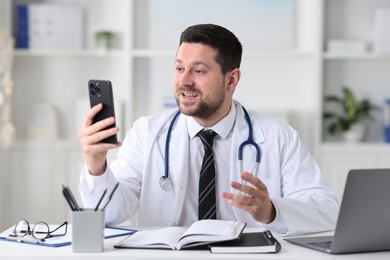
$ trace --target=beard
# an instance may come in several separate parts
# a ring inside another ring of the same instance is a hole
[[[176,102],[181,112],[186,115],[196,117],[202,119],[208,119],[212,117],[222,106],[224,102],[226,96],[224,87],[222,86],[214,93],[205,99],[202,94],[193,87],[181,87],[177,90],[176,95]],[[199,102],[189,105],[184,101],[180,102],[181,91],[189,91],[195,93],[197,93],[199,98]]]

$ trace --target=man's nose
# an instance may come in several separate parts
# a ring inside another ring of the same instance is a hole
[[[180,75],[179,84],[182,86],[191,85],[193,84],[193,80],[192,75],[190,71],[185,71]]]

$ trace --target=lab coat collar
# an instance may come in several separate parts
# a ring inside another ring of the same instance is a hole
[[[243,110],[243,106],[239,102],[234,100],[234,104],[236,107],[237,112],[236,113],[235,123],[236,125],[235,131],[239,131],[233,135],[233,136],[237,137],[237,141],[241,141],[242,142],[248,138],[248,124],[245,118],[245,115]],[[265,142],[266,138],[264,134],[263,128],[260,122],[259,123],[258,117],[253,111],[247,110],[248,113],[253,127],[253,138],[256,143],[261,144]]]

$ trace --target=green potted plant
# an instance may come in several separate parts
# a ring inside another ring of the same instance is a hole
[[[339,112],[327,111],[323,112],[323,119],[330,122],[327,129],[330,134],[335,134],[339,132],[342,132],[346,141],[349,142],[354,142],[361,141],[364,134],[364,126],[361,122],[366,119],[371,118],[370,112],[377,108],[367,99],[365,99],[358,101],[355,97],[354,93],[348,87],[344,86],[342,90],[342,96],[330,95],[325,97],[325,102],[332,103],[336,104],[341,109]]]
[[[102,31],[97,31],[95,34],[96,46],[97,44],[98,49],[104,50],[106,51],[112,49],[113,40],[115,36],[115,33],[111,31],[105,30],[100,30]]]

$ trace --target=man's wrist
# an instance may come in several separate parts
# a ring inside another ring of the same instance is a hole
[[[87,162],[87,166],[88,172],[91,174],[89,175],[96,176],[101,176],[106,170],[107,161],[105,160],[103,165],[101,167],[97,167],[95,170],[94,167],[92,167],[91,168],[90,163]]]

